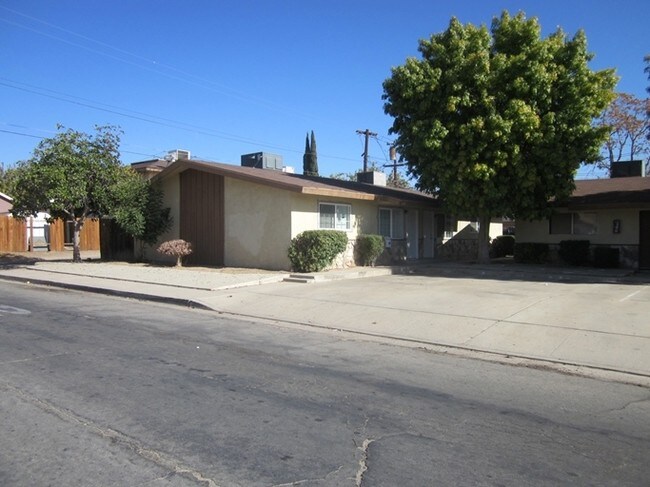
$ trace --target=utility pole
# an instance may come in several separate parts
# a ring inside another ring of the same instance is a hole
[[[383,167],[392,167],[393,182],[397,180],[397,166],[406,166],[408,163],[397,163],[397,153],[395,147],[389,143],[389,148],[390,160],[393,162],[390,164],[383,165]]]
[[[363,171],[367,173],[368,157],[368,152],[369,138],[372,136],[377,136],[377,133],[373,133],[368,129],[364,130],[366,131],[356,130],[356,133],[360,134],[365,136],[365,147],[363,155]]]

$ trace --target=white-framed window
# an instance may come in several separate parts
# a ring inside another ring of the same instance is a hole
[[[404,210],[396,208],[380,208],[379,210],[378,233],[383,236],[388,238],[399,239],[405,238],[404,225]]]
[[[598,233],[597,217],[596,213],[557,213],[552,215],[549,221],[549,234],[555,234],[580,235],[593,235]]]
[[[351,229],[351,206],[347,204],[323,203],[319,203],[319,229],[330,229],[347,231]]]

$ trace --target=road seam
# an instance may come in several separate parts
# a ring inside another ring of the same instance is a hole
[[[219,487],[218,484],[191,467],[183,465],[181,461],[166,454],[144,446],[134,439],[114,429],[99,426],[92,421],[82,417],[69,410],[54,405],[6,382],[0,385],[9,390],[28,403],[47,413],[51,414],[68,423],[80,425],[92,434],[127,448],[146,460],[151,462],[171,472],[194,481],[204,484],[208,487]]]

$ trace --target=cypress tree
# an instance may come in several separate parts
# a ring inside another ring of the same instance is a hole
[[[306,135],[305,148],[305,152],[303,156],[303,174],[306,175],[310,175],[311,150],[310,145],[309,134]]]
[[[318,167],[316,143],[315,136],[313,131],[311,131],[310,164],[310,174],[313,176],[319,176],[319,172]]]

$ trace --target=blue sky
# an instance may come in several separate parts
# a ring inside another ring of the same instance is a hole
[[[40,137],[54,136],[57,124],[90,133],[95,125],[117,124],[122,130],[122,160],[127,163],[163,156],[171,149],[188,149],[196,158],[238,164],[241,154],[262,151],[283,155],[284,163],[301,172],[306,132],[313,130],[316,135],[321,175],[359,170],[362,165],[363,139],[355,131],[369,129],[379,135],[370,141],[370,160],[387,165],[390,118],[383,113],[382,84],[393,66],[401,65],[408,56],[417,56],[418,40],[446,29],[452,15],[464,23],[489,24],[503,9],[538,17],[546,36],[560,25],[571,37],[579,28],[585,29],[590,49],[595,55],[592,69],[615,68],[621,79],[617,89],[645,98],[648,81],[642,57],[650,52],[647,34],[650,1],[622,0],[615,3],[597,0],[479,1],[358,1],[138,0],[114,2],[94,0],[0,0],[0,161],[7,165],[29,158]]]

